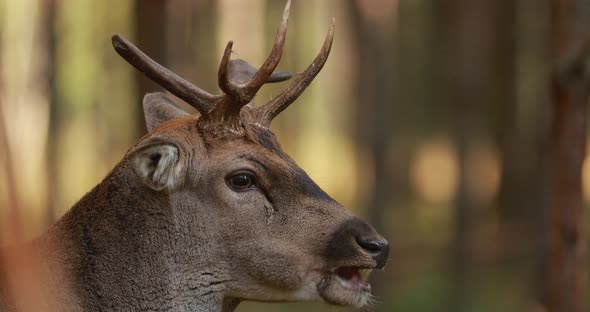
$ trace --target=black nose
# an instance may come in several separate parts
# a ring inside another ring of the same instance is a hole
[[[389,253],[389,249],[388,242],[380,235],[367,223],[359,218],[353,217],[344,222],[334,233],[327,247],[326,253],[326,257],[335,264],[346,263],[351,260],[359,259],[359,255],[365,260],[369,255],[375,262],[375,268],[380,269],[384,267],[388,259]]]
[[[388,242],[382,239],[366,238],[357,238],[357,244],[376,261],[377,268],[381,268],[385,266],[389,253],[389,249]]]

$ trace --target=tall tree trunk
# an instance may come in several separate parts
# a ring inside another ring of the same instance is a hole
[[[590,83],[589,61],[590,57],[590,2],[582,0],[552,0],[552,48],[555,67],[552,79],[552,143],[550,152],[553,171],[551,189],[551,220],[549,254],[546,291],[544,301],[547,311],[554,312],[586,312],[585,299],[586,294],[587,264],[586,256],[587,240],[585,225],[587,221],[582,195],[582,166],[586,151],[588,106],[588,99]]]
[[[217,20],[216,3],[211,0],[176,0],[167,2],[171,8],[168,16],[165,44],[166,54],[170,68],[184,78],[205,90],[213,92],[217,89],[217,66],[221,56],[216,50]]]
[[[364,14],[357,1],[349,2],[352,22],[357,30],[355,41],[359,51],[358,59],[357,90],[356,110],[357,121],[357,137],[360,146],[369,153],[372,166],[373,177],[372,188],[366,199],[368,203],[367,213],[369,222],[382,233],[388,228],[384,222],[385,212],[388,207],[393,201],[393,197],[389,155],[389,149],[394,132],[392,118],[392,111],[395,104],[395,74],[396,47],[394,37],[396,24],[389,25],[389,29],[384,27]],[[382,279],[377,278],[373,280],[377,296],[386,297],[380,286],[385,283]]]
[[[494,85],[497,87],[495,101],[498,107],[499,114],[496,126],[497,135],[500,142],[502,157],[502,170],[499,194],[499,210],[501,221],[511,223],[522,223],[526,221],[527,213],[531,208],[530,199],[529,179],[531,172],[527,170],[532,166],[526,165],[531,160],[520,156],[527,152],[530,156],[532,148],[528,139],[522,131],[518,131],[521,125],[518,114],[519,108],[516,102],[516,90],[515,42],[516,30],[515,23],[516,5],[513,0],[498,1],[495,7],[493,20],[495,33],[493,46],[495,51],[494,58]]]
[[[548,151],[552,143],[550,124],[551,107],[549,82],[551,62],[550,40],[547,36],[550,31],[551,8],[550,1],[526,0],[518,0],[517,5],[518,35],[518,99],[514,132],[511,139],[506,137],[511,135],[507,130],[505,140],[511,151],[504,154],[504,162],[503,175],[513,175],[512,182],[506,177],[507,184],[502,186],[509,194],[500,194],[501,214],[501,223],[516,225],[508,235],[504,236],[513,249],[520,249],[524,246],[532,248],[525,248],[527,265],[534,269],[528,274],[534,274],[528,281],[533,302],[543,295],[545,288],[544,284],[548,250],[547,245],[550,199],[551,159]],[[509,213],[511,209],[517,209],[517,214]],[[533,5],[536,10],[529,10]],[[520,238],[517,242],[514,238]]]
[[[135,7],[136,31],[136,40],[137,44],[141,50],[159,63],[165,66],[167,65],[166,56],[166,42],[165,38],[166,32],[166,0],[135,0]],[[143,96],[147,93],[161,90],[161,87],[145,77],[142,73],[136,72],[137,98],[141,108]],[[140,135],[146,132],[145,122],[142,114],[137,114],[137,119],[134,123],[136,126],[136,133]],[[142,107],[139,111],[143,111]]]
[[[476,231],[483,208],[482,202],[477,199],[470,178],[469,154],[486,130],[483,123],[482,113],[492,106],[494,91],[492,62],[494,53],[494,33],[493,14],[496,2],[486,0],[454,0],[438,4],[438,9],[441,16],[440,24],[446,53],[441,61],[444,66],[448,94],[445,98],[452,114],[452,129],[459,161],[459,175],[457,193],[455,197],[454,232],[451,268],[453,284],[447,309],[454,312],[474,310],[473,303],[475,282],[474,275],[477,269],[475,261]]]
[[[59,159],[58,150],[59,126],[61,123],[61,115],[60,106],[57,100],[57,87],[55,81],[55,62],[56,58],[55,53],[55,26],[56,0],[46,0],[41,4],[43,5],[41,21],[42,31],[41,38],[44,38],[45,42],[46,53],[48,54],[45,78],[47,80],[49,101],[49,117],[47,150],[46,151],[47,185],[45,221],[47,225],[52,224],[55,220],[57,212],[57,206],[59,202],[59,174],[58,163]]]

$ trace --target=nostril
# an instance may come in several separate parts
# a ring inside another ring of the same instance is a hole
[[[389,252],[389,248],[388,244],[386,240],[374,239],[361,239],[357,238],[356,241],[359,246],[376,261],[376,268],[383,268],[388,260]]]
[[[389,246],[387,240],[376,232],[369,224],[358,218],[354,217],[344,223],[338,231],[334,235],[329,245],[330,257],[336,259],[363,259],[363,261],[371,261],[370,257],[375,262],[372,264],[365,264],[374,269],[382,269],[386,264],[389,257]]]
[[[378,255],[383,251],[384,247],[384,243],[378,240],[367,240],[357,239],[357,244],[363,248],[366,251],[373,255]]]

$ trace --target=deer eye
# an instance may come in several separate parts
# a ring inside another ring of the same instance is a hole
[[[239,172],[229,176],[226,180],[228,185],[235,191],[243,191],[256,188],[256,179],[254,174],[250,172]]]

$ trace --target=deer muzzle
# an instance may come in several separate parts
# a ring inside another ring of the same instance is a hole
[[[354,217],[344,222],[334,233],[329,243],[325,254],[328,260],[329,266],[328,272],[318,287],[318,291],[324,300],[333,304],[361,307],[371,300],[371,286],[367,280],[368,276],[373,269],[384,269],[389,256],[389,249],[388,242],[367,223],[358,218]]]

